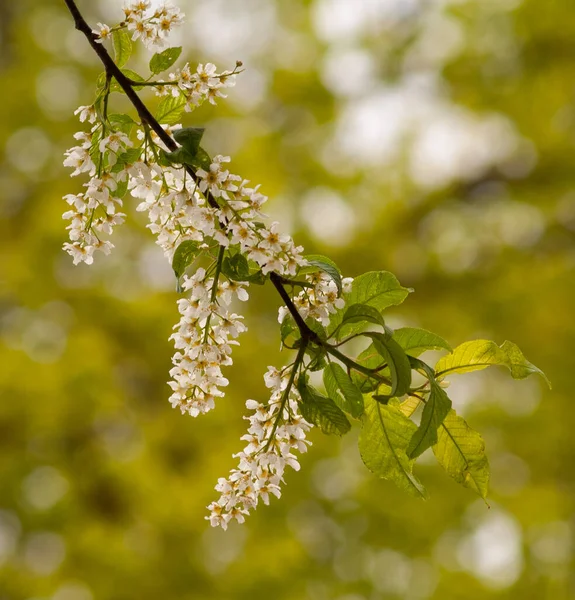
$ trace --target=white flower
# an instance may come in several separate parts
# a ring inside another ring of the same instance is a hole
[[[86,120],[90,123],[94,123],[96,119],[96,114],[95,107],[92,105],[88,106],[80,106],[75,112],[74,110],[74,115],[79,115],[79,120],[84,123]]]
[[[101,23],[97,23],[97,28],[91,31],[98,38],[96,42],[102,43],[102,40],[109,38],[111,35],[111,29],[108,25]]]

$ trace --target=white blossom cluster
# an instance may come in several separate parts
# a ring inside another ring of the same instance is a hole
[[[116,29],[99,22],[93,32],[100,43],[111,36],[114,30],[126,27],[133,41],[140,39],[147,48],[162,47],[165,43],[166,38],[174,27],[182,23],[184,16],[178,8],[167,2],[158,7],[154,8],[149,0],[138,0],[128,4],[123,8],[125,17],[124,21]]]
[[[294,304],[300,314],[304,319],[312,318],[318,321],[324,326],[328,326],[332,314],[344,307],[345,303],[344,299],[339,296],[337,287],[334,281],[324,272],[315,272],[305,276],[306,281],[313,287],[306,287],[297,295],[293,299]],[[343,293],[350,293],[353,278],[343,278],[342,283]],[[289,313],[288,307],[282,306],[278,312],[278,320],[281,324]]]
[[[173,407],[179,407],[182,413],[187,413],[194,417],[213,409],[215,398],[225,396],[221,388],[228,385],[228,380],[222,376],[221,367],[232,364],[231,353],[231,346],[238,343],[236,338],[247,329],[242,321],[242,317],[229,311],[229,307],[234,297],[245,302],[248,298],[246,285],[231,281],[219,282],[214,291],[214,278],[207,277],[204,269],[200,268],[190,277],[184,276],[183,288],[188,292],[188,297],[178,300],[178,306],[181,317],[180,321],[176,326],[176,331],[171,337],[177,350],[173,358],[174,367],[169,371],[173,379],[168,383],[173,391],[170,400]]]
[[[88,173],[92,179],[84,185],[86,191],[79,194],[69,194],[64,197],[70,208],[63,214],[63,218],[71,222],[68,226],[70,242],[64,244],[64,248],[73,258],[74,264],[81,262],[92,263],[94,251],[99,250],[109,254],[114,245],[110,242],[102,239],[102,234],[110,235],[115,226],[122,223],[126,215],[118,210],[122,205],[122,199],[118,195],[118,183],[123,174],[114,175],[109,172],[97,174],[97,169],[90,152],[92,145],[92,133],[80,132],[74,136],[80,143],[66,151],[64,165],[74,169],[71,176]],[[100,140],[98,150],[107,160],[109,167],[115,163],[117,156],[132,146],[132,143],[126,135],[120,132],[112,132]],[[92,130],[93,134],[100,126],[96,126]]]
[[[271,389],[271,396],[267,406],[251,399],[246,402],[246,407],[254,412],[249,417],[245,417],[250,423],[247,434],[240,438],[248,443],[243,451],[233,456],[239,459],[238,468],[231,470],[228,478],[220,478],[215,488],[220,494],[220,498],[209,505],[210,514],[207,518],[214,527],[219,526],[227,530],[228,523],[233,519],[243,523],[250,510],[255,508],[260,500],[269,505],[270,494],[280,497],[285,468],[288,466],[298,471],[300,467],[295,450],[303,454],[311,443],[306,439],[306,435],[312,426],[299,413],[298,405],[299,395],[296,389],[291,386],[287,400],[283,401],[291,372],[289,368],[280,371],[270,366],[264,378],[267,387]]]
[[[217,98],[227,98],[222,89],[235,86],[235,71],[225,71],[219,74],[214,63],[199,64],[195,72],[193,72],[188,62],[184,67],[169,74],[170,85],[164,85],[156,87],[156,93],[159,97],[171,94],[174,97],[182,97],[186,100],[185,110],[190,112],[207,100],[215,106]]]

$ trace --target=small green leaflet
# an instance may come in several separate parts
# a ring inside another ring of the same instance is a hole
[[[444,349],[452,353],[452,349],[448,342],[438,335],[423,329],[407,327],[395,329],[393,336],[394,340],[402,347],[405,353],[414,356],[418,356],[423,352],[427,350],[440,350]]]
[[[172,66],[179,57],[182,51],[182,47],[171,47],[159,53],[154,54],[151,59],[149,64],[150,70],[153,74],[159,74]]]
[[[369,272],[359,276],[353,281],[351,292],[343,295],[347,306],[355,304],[362,304],[371,306],[380,312],[391,306],[401,304],[411,291],[401,286],[394,275],[385,271],[379,272]],[[339,334],[340,338],[362,330],[362,325],[357,323],[350,323],[342,326]],[[341,309],[331,317],[329,331],[333,332],[342,322],[345,309]]]
[[[156,119],[160,124],[172,125],[176,123],[180,120],[186,105],[186,100],[181,96],[176,97],[169,95],[162,99],[158,106],[156,113]]]
[[[300,404],[301,413],[305,420],[319,427],[326,434],[333,434],[342,435],[346,433],[351,429],[351,425],[344,413],[331,399],[324,396],[306,383],[302,376],[298,383],[298,390],[301,396],[302,401]]]
[[[484,499],[487,497],[490,471],[487,457],[485,453],[485,444],[480,434],[470,428],[463,418],[459,417],[454,410],[450,410],[438,431],[438,441],[433,447],[434,454],[439,463],[451,477],[460,484],[471,489]]]
[[[121,68],[126,64],[130,57],[132,52],[132,43],[129,34],[123,30],[115,30],[112,35],[113,44],[115,56],[115,61],[118,67]]]
[[[334,282],[338,290],[338,295],[342,295],[342,280],[340,271],[336,264],[330,259],[321,255],[307,255],[303,258],[313,267],[317,267],[314,269],[309,267],[305,267],[299,271],[301,273],[312,272],[320,270],[326,273]]]
[[[364,410],[362,393],[352,381],[340,365],[336,363],[329,363],[323,372],[323,381],[329,397],[341,408],[356,418],[360,417]]]
[[[184,241],[176,248],[172,262],[172,267],[178,280],[182,276],[186,269],[195,259],[199,251],[199,242],[191,240]]]
[[[551,388],[550,382],[542,371],[526,359],[518,347],[511,342],[506,341],[500,346],[490,340],[477,340],[464,343],[454,349],[453,353],[442,357],[435,366],[436,377],[442,377],[450,373],[463,373],[483,369],[492,365],[506,366],[510,371],[513,378],[522,380],[532,374],[539,374]]]
[[[399,344],[391,337],[385,334],[374,332],[368,332],[363,335],[372,339],[375,350],[380,354],[387,364],[390,372],[392,385],[389,396],[401,396],[407,393],[411,384],[411,366],[407,356]]]
[[[431,378],[431,389],[422,412],[421,421],[418,428],[411,439],[407,449],[407,453],[410,458],[415,459],[430,447],[436,444],[438,439],[438,429],[449,412],[451,408],[451,401],[443,389]]]
[[[378,476],[391,481],[411,494],[426,499],[427,494],[426,490],[412,472],[413,466],[413,461],[409,459],[406,453],[406,448],[416,428],[415,424],[409,419],[394,405],[383,405],[366,395],[365,402],[365,411],[362,421],[362,428],[359,439],[359,450],[363,461],[367,468]]]

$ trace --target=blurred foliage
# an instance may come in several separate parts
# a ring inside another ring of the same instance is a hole
[[[573,408],[569,381],[574,343],[575,121],[575,18],[569,0],[293,0],[179,1],[189,18],[180,39],[188,59],[230,67],[241,58],[247,68],[228,100],[194,115],[193,125],[206,125],[206,149],[233,155],[233,170],[260,184],[271,199],[269,210],[309,251],[332,255],[347,276],[373,269],[390,269],[417,292],[394,314],[393,324],[430,328],[455,343],[479,337],[515,341],[555,384],[551,394],[536,380],[516,382],[497,372],[451,378],[457,410],[486,437],[493,474],[488,508],[435,467],[420,467],[417,474],[432,493],[425,504],[364,472],[354,439],[324,438],[319,431],[299,473],[290,473],[283,498],[257,510],[246,525],[212,531],[204,519],[217,477],[227,474],[242,443],[244,399],[265,397],[262,375],[267,364],[281,364],[274,291],[254,289],[246,321],[250,330],[235,353],[228,396],[202,421],[180,416],[166,401],[171,348],[167,340],[177,316],[172,274],[135,212],[117,235],[115,252],[93,267],[74,267],[60,248],[65,238],[62,195],[79,189],[60,164],[77,126],[72,109],[91,100],[98,64],[59,0],[25,0],[0,3],[0,357],[0,599],[5,600],[227,599],[260,598],[328,600],[533,598],[560,600],[574,597],[573,540],[575,521]],[[80,3],[90,21],[116,21],[120,2]]]

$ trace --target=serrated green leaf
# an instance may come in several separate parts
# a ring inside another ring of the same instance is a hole
[[[185,240],[175,250],[172,262],[172,267],[178,280],[183,274],[188,266],[194,261],[198,254],[199,250],[199,243],[191,240]]]
[[[411,385],[411,366],[407,356],[399,344],[391,337],[385,334],[374,332],[369,332],[363,335],[372,339],[375,350],[380,354],[387,364],[390,372],[391,380],[391,389],[389,395],[398,397],[407,393]]]
[[[169,95],[161,100],[156,111],[156,119],[160,124],[173,125],[180,120],[186,105],[186,100],[181,96],[176,97]]]
[[[485,444],[480,434],[469,427],[463,418],[457,415],[452,409],[445,418],[438,432],[438,441],[433,447],[434,454],[439,463],[452,478],[463,486],[471,489],[484,499],[487,497],[490,471],[487,457],[485,453]]]
[[[159,74],[172,66],[179,57],[182,51],[182,47],[171,47],[159,53],[154,54],[151,59],[149,64],[150,70],[153,74]]]
[[[431,380],[431,388],[422,413],[420,425],[414,434],[407,449],[407,453],[410,458],[414,459],[421,455],[425,450],[437,443],[438,437],[438,430],[451,408],[451,401],[443,389],[433,380]]]
[[[130,58],[132,51],[132,42],[128,33],[124,30],[115,30],[112,35],[113,44],[115,56],[115,61],[118,67],[123,67]]]
[[[305,258],[311,267],[303,267],[300,271],[301,275],[307,272],[313,272],[317,270],[320,270],[326,273],[335,283],[338,291],[338,295],[342,295],[342,279],[340,271],[335,262],[327,257],[320,255],[306,255]],[[315,269],[310,268],[315,266]]]
[[[342,435],[346,433],[351,429],[351,425],[344,413],[331,399],[322,395],[312,387],[307,384],[303,378],[299,378],[298,389],[302,400],[300,404],[301,413],[305,420],[319,427],[326,434],[333,434]]]
[[[444,349],[452,353],[452,349],[448,342],[440,336],[436,334],[420,328],[405,327],[394,330],[393,338],[403,349],[405,353],[414,356],[418,356],[426,350],[440,350]]]
[[[414,462],[407,457],[406,450],[416,428],[415,424],[401,413],[395,405],[383,405],[366,395],[365,402],[365,412],[362,419],[362,429],[359,439],[359,448],[362,459],[367,468],[375,474],[387,480],[393,481],[399,487],[418,497],[426,498],[428,493],[412,472]]]
[[[323,370],[323,381],[329,397],[341,408],[357,419],[362,415],[364,409],[363,402],[363,396],[361,392],[340,365],[336,363],[331,363]]]
[[[550,382],[542,371],[527,360],[516,345],[508,341],[499,346],[495,342],[487,340],[477,340],[464,343],[454,349],[453,353],[442,357],[435,366],[436,377],[442,377],[450,373],[464,373],[483,369],[493,365],[505,366],[509,369],[513,378],[522,380],[532,374],[539,374],[551,388]]]
[[[410,290],[401,286],[396,277],[391,273],[384,271],[378,272],[368,272],[354,279],[351,290],[348,294],[343,294],[347,306],[355,304],[363,304],[371,306],[380,312],[391,306],[401,304],[409,294]],[[339,336],[342,338],[362,330],[362,324],[350,323],[345,325],[340,329]],[[330,318],[329,333],[333,332],[342,322],[345,309],[340,309]]]

